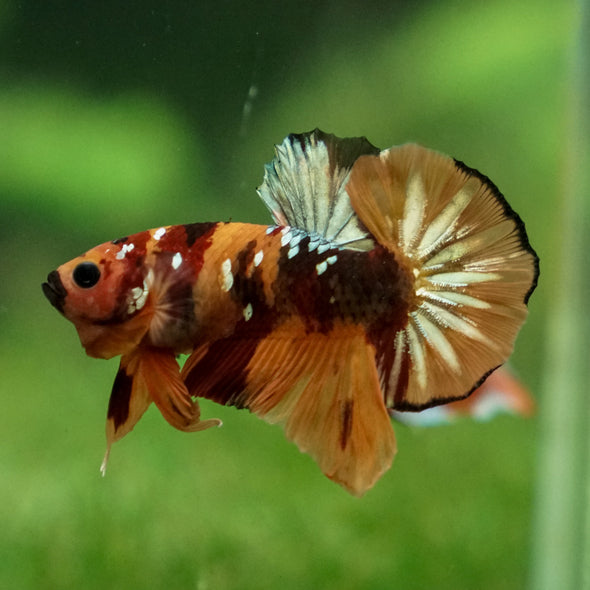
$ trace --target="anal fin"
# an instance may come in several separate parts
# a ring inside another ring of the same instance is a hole
[[[172,352],[149,349],[141,354],[139,368],[136,378],[140,381],[140,386],[145,388],[156,405],[168,423],[179,430],[186,432],[193,432],[203,430],[213,426],[218,426],[222,423],[216,419],[201,421],[198,403],[191,398],[183,381],[180,376],[180,370]]]
[[[225,361],[222,367],[212,364],[211,350],[197,350],[183,367],[183,376],[191,394],[208,398],[218,402],[247,408],[268,422],[282,424],[287,437],[298,445],[301,451],[311,455],[325,474],[353,494],[359,496],[365,493],[391,465],[396,448],[394,435],[379,383],[374,350],[361,327],[341,324],[336,326],[328,333],[306,333],[300,321],[293,319],[283,324],[259,340],[227,339],[213,343],[217,357]]]

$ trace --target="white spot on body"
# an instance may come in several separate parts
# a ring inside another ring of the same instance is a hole
[[[233,285],[233,275],[231,271],[232,267],[231,261],[228,257],[222,264],[221,269],[220,281],[221,285],[221,289],[226,292],[230,290]]]
[[[143,287],[134,287],[131,291],[131,298],[128,304],[128,313],[131,314],[142,309],[146,302],[149,291],[146,281],[144,281]]]
[[[244,318],[246,322],[250,320],[253,314],[253,310],[252,306],[249,302],[248,305],[244,308],[243,313]]]
[[[332,265],[337,261],[337,255],[335,255],[328,257],[326,260],[327,264]]]
[[[153,237],[156,240],[160,240],[166,233],[166,229],[165,227],[161,227],[154,232]]]
[[[274,232],[276,228],[276,226],[269,226],[266,230],[266,235],[268,235]]]
[[[254,259],[254,266],[257,267],[259,266],[263,259],[264,255],[264,254],[262,250],[260,250],[255,254]]]
[[[118,260],[123,260],[126,256],[126,254],[134,249],[134,244],[132,243],[128,243],[130,244],[123,244],[123,245],[120,251],[116,254],[115,258]]]
[[[281,238],[281,247],[283,247],[290,243],[292,237],[290,232],[290,228],[286,227],[281,230],[282,237]]]
[[[320,243],[320,238],[317,236],[311,236],[308,245],[308,251],[311,252],[318,248],[318,247]]]
[[[326,242],[325,243],[321,243],[319,244],[317,249],[319,254],[322,254],[332,248],[332,246],[330,243]]]
[[[182,263],[183,259],[181,254],[178,252],[173,256],[172,261],[172,268],[175,270],[179,268]]]
[[[146,286],[145,288],[145,285],[141,295],[137,298],[136,303],[136,309],[138,310],[142,309],[145,304],[149,292]]]
[[[317,264],[316,267],[316,271],[318,276],[319,276],[325,272],[327,268],[328,265],[326,261],[324,261],[322,262]]]
[[[291,248],[297,247],[306,233],[302,231],[292,231],[291,235],[290,244]]]
[[[297,255],[299,252],[299,246],[297,245],[295,246],[290,248],[287,254],[288,259],[290,259]]]

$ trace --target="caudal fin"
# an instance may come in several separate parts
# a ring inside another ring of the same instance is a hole
[[[538,260],[528,241],[522,221],[487,177],[451,158],[414,144],[388,149],[377,155],[363,155],[354,163],[346,189],[357,215],[376,240],[393,252],[414,281],[414,296],[411,304],[407,326],[392,337],[377,353],[387,407],[405,410],[418,409],[465,397],[492,371],[507,360],[512,351],[516,336],[527,315],[526,302],[537,284]]]

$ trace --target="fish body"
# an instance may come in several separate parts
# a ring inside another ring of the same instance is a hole
[[[364,494],[390,465],[397,448],[388,413],[393,410],[418,410],[465,397],[509,357],[517,333],[526,316],[526,303],[537,281],[538,263],[519,218],[487,178],[448,157],[412,144],[380,151],[363,138],[342,139],[318,131],[290,136],[277,148],[275,159],[268,165],[259,194],[272,213],[275,224],[203,223],[161,227],[103,244],[51,272],[43,289],[50,302],[75,325],[88,355],[105,359],[121,355],[121,364],[112,390],[107,417],[107,456],[112,443],[129,432],[153,400],[169,423],[188,432],[219,425],[218,419],[201,420],[197,397],[247,409],[272,423],[282,423],[288,438],[313,457],[326,475],[356,495]],[[175,357],[183,352],[190,355],[181,371]]]

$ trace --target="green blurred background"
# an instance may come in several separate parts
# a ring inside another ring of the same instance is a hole
[[[118,362],[87,359],[72,327],[43,300],[40,285],[49,271],[98,243],[155,226],[196,221],[238,220],[266,223],[269,218],[254,194],[274,145],[288,133],[318,128],[343,136],[365,135],[380,148],[413,140],[448,153],[491,177],[523,219],[542,261],[542,280],[510,364],[536,395],[541,391],[545,328],[550,299],[544,287],[556,277],[558,228],[547,221],[560,216],[568,54],[575,17],[571,2],[492,0],[488,2],[321,1],[297,3],[216,1],[118,2],[0,0],[0,385],[2,408],[0,415],[0,588],[142,588],[249,589],[524,588],[530,577],[537,452],[540,435],[537,421],[503,416],[487,424],[468,422],[426,431],[396,425],[399,452],[393,467],[364,499],[353,498],[322,476],[313,461],[284,440],[283,432],[244,413],[202,402],[203,417],[222,417],[225,427],[191,435],[175,432],[153,407],[131,435],[114,447],[106,479],[99,476],[107,401]]]

